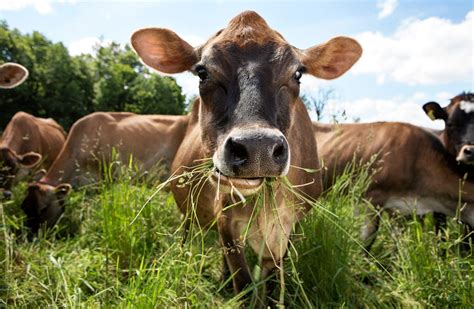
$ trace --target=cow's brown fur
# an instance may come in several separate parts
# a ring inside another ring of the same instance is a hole
[[[463,221],[474,227],[474,183],[471,179],[473,175],[468,175],[469,179],[460,187],[460,179],[464,178],[469,171],[463,169],[456,163],[455,156],[449,153],[442,143],[439,137],[431,131],[405,123],[383,122],[360,124],[336,124],[332,125],[313,123],[313,127],[318,146],[318,153],[324,167],[324,188],[328,189],[349,164],[366,164],[373,161],[372,167],[374,172],[370,186],[366,194],[369,200],[376,206],[389,210],[401,208],[404,214],[410,214],[410,210],[415,210],[421,215],[430,212],[442,213],[449,216],[455,216],[458,210]],[[375,213],[368,213],[366,223],[361,232],[361,236],[366,242],[367,250],[371,246],[378,226],[379,216]],[[461,196],[461,204],[458,203]]]
[[[200,96],[193,109],[189,126],[172,166],[172,171],[180,173],[191,170],[203,160],[212,158],[214,169],[213,175],[203,180],[201,190],[195,190],[198,185],[197,181],[185,186],[178,180],[173,183],[172,190],[179,208],[188,216],[194,208],[200,227],[207,227],[216,224],[224,250],[226,263],[233,274],[234,289],[239,292],[253,281],[244,254],[244,238],[262,260],[262,280],[278,265],[286,252],[291,230],[296,221],[311,208],[311,203],[304,203],[285,189],[280,177],[286,175],[293,185],[301,185],[299,190],[310,199],[317,199],[321,192],[321,180],[319,172],[307,172],[298,167],[318,170],[318,159],[311,154],[316,154],[316,145],[312,137],[311,122],[305,107],[298,97],[299,91],[298,79],[303,71],[327,79],[335,78],[348,70],[361,54],[361,49],[357,42],[348,38],[334,39],[325,44],[305,50],[298,50],[286,42],[280,34],[268,27],[267,23],[256,12],[244,12],[231,20],[225,29],[218,32],[203,45],[194,49],[170,30],[158,28],[141,29],[134,33],[131,40],[133,47],[145,63],[158,70],[168,73],[173,73],[192,70],[201,78]],[[255,183],[266,177],[274,178],[275,196],[268,196],[262,208],[254,213],[253,195],[259,188],[241,194],[249,198],[231,207],[226,207],[240,199],[234,191],[221,188],[225,186],[217,179],[224,178],[229,183],[239,183],[237,190],[247,190],[245,183]],[[281,151],[271,153],[269,158],[266,146],[274,141]],[[268,203],[274,197],[275,204]],[[244,236],[247,225],[249,231]]]
[[[171,163],[185,133],[188,120],[188,116],[140,115],[123,112],[96,112],[80,119],[72,127],[62,151],[44,177],[37,182],[30,184],[28,194],[22,206],[27,214],[28,220],[32,229],[37,230],[40,224],[46,223],[48,227],[54,225],[62,210],[61,200],[68,192],[71,187],[80,187],[101,179],[100,164],[109,164],[112,159],[121,161],[127,165],[131,156],[133,161],[141,171],[148,171],[160,162],[169,170]],[[113,149],[116,150],[117,157],[112,157]]]
[[[25,176],[25,170],[30,169],[42,160],[41,167],[48,169],[56,158],[61,150],[66,138],[66,134],[62,127],[51,118],[46,119],[36,117],[24,112],[18,112],[13,117],[4,130],[0,144],[0,159],[2,159],[5,166],[8,170],[4,177],[11,179],[17,175],[20,177]],[[5,181],[5,189],[10,189],[12,181]],[[32,157],[29,162],[25,162],[28,157]],[[33,158],[31,155],[38,154]]]

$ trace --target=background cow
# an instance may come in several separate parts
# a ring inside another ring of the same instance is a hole
[[[0,66],[0,88],[4,88],[8,89],[13,88],[23,83],[28,76],[28,70],[24,67],[18,64],[14,63],[5,63]]]
[[[218,32],[200,47],[194,48],[169,29],[149,28],[136,31],[132,36],[132,45],[143,61],[154,69],[167,73],[176,73],[189,70],[200,77],[200,97],[190,116],[191,120],[184,140],[173,163],[172,170],[187,173],[207,159],[212,168],[210,175],[197,173],[196,178],[204,178],[203,182],[191,180],[190,185],[183,185],[177,181],[172,187],[176,202],[183,213],[188,214],[195,208],[200,227],[207,227],[216,222],[225,254],[226,263],[232,272],[235,291],[240,292],[253,281],[244,254],[243,239],[247,240],[252,248],[261,258],[263,279],[279,264],[286,251],[291,230],[296,221],[312,207],[312,203],[304,203],[286,189],[281,180],[285,175],[293,185],[302,185],[300,193],[314,199],[321,194],[321,180],[319,172],[306,172],[295,167],[317,169],[316,145],[312,139],[311,122],[305,107],[299,98],[299,80],[304,72],[328,80],[344,74],[361,56],[361,47],[356,41],[345,37],[335,38],[324,44],[301,50],[294,48],[277,32],[269,28],[264,19],[254,12],[244,12],[230,21],[226,28]],[[251,196],[263,190],[265,178],[276,179],[273,183],[275,195],[270,193],[266,202],[251,221],[254,206]]]
[[[44,177],[38,181],[29,185],[28,193],[21,206],[27,216],[27,225],[35,234],[42,224],[52,228],[63,211],[64,199],[71,189],[89,184],[100,179],[101,164],[108,164],[113,160],[120,160],[126,164],[131,157],[141,171],[147,171],[159,163],[163,163],[168,169],[180,144],[185,132],[188,118],[183,116],[141,115],[124,112],[97,112],[82,118],[75,123],[72,127],[62,151]],[[113,157],[113,149],[116,150],[117,157]]]
[[[30,173],[33,167],[37,166],[48,169],[59,153],[66,139],[66,135],[62,127],[52,119],[39,118],[24,112],[18,112],[13,117],[4,130],[0,144],[0,164],[2,164],[0,171],[0,186],[5,189],[4,194],[8,196],[12,184],[27,177]]]
[[[318,153],[324,165],[324,188],[329,188],[349,164],[356,163],[365,164],[370,162],[374,155],[378,156],[372,167],[374,172],[371,183],[366,195],[373,205],[384,210],[397,210],[406,215],[410,215],[414,211],[420,215],[433,212],[453,217],[459,214],[461,220],[470,226],[474,226],[474,158],[471,154],[474,143],[474,114],[470,108],[474,105],[472,94],[463,94],[452,99],[450,105],[443,109],[437,103],[431,102],[424,105],[424,109],[432,119],[444,119],[447,128],[440,133],[404,123],[384,122],[361,124],[336,124],[332,125],[313,123],[313,127],[318,146]],[[370,249],[379,224],[379,214],[372,208],[361,231],[361,237],[366,243],[366,249]]]

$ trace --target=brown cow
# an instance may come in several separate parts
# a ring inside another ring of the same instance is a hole
[[[65,197],[72,187],[77,188],[94,182],[100,179],[100,163],[108,164],[113,159],[128,163],[131,156],[133,160],[141,171],[147,171],[159,163],[163,163],[169,168],[186,130],[188,116],[139,115],[125,112],[96,112],[80,119],[72,127],[62,151],[44,177],[39,181],[29,185],[28,194],[21,206],[27,216],[27,225],[33,233],[37,232],[40,226],[52,227],[56,222],[63,211]],[[118,158],[113,157],[113,148],[117,151]]]
[[[446,123],[446,129],[439,133],[433,130],[429,130],[405,123],[383,122],[360,124],[336,124],[332,125],[313,123],[313,127],[318,146],[318,154],[324,165],[324,188],[329,188],[338,176],[342,174],[346,166],[354,162],[363,164],[371,162],[373,156],[378,155],[373,167],[375,172],[366,195],[376,209],[372,208],[360,233],[368,251],[373,242],[379,223],[379,214],[375,210],[380,209],[388,211],[398,210],[405,215],[410,215],[414,210],[419,215],[432,212],[452,217],[459,215],[461,220],[474,228],[474,157],[472,153],[474,149],[474,96],[470,94],[463,94],[453,98],[450,105],[443,109],[435,102],[426,103],[423,108],[432,119],[443,119]]]
[[[0,66],[0,88],[10,89],[15,87],[23,83],[28,76],[28,70],[24,67],[18,64],[14,63],[5,63]]]
[[[1,187],[6,190],[3,194],[8,195],[13,183],[25,178],[31,172],[32,168],[36,166],[42,161],[41,167],[48,169],[59,153],[66,139],[66,135],[62,127],[52,119],[39,118],[23,112],[18,112],[13,117],[4,130],[0,144],[0,161],[3,165],[0,174]]]
[[[199,99],[190,115],[191,119],[186,135],[173,163],[172,170],[178,174],[190,171],[207,159],[213,167],[209,177],[205,174],[198,174],[185,186],[182,182],[186,177],[173,183],[172,188],[177,204],[183,213],[188,214],[195,208],[200,227],[208,227],[216,223],[225,254],[226,263],[233,274],[233,284],[236,292],[241,291],[253,281],[242,247],[246,239],[252,248],[262,259],[262,280],[279,264],[286,251],[292,227],[313,205],[305,203],[287,191],[281,179],[286,176],[291,184],[300,186],[300,194],[316,199],[321,194],[321,180],[319,172],[307,172],[296,167],[316,169],[320,166],[316,157],[316,145],[312,137],[311,122],[306,109],[299,97],[299,80],[304,72],[325,79],[332,79],[344,74],[359,58],[362,51],[360,45],[351,38],[337,37],[324,44],[302,50],[294,48],[277,32],[269,28],[264,19],[254,12],[247,11],[233,18],[224,30],[219,31],[200,47],[194,48],[169,29],[149,28],[136,31],[131,38],[132,46],[146,64],[159,71],[167,73],[176,73],[188,70],[200,76]],[[276,194],[267,198],[274,201],[265,203],[252,220],[254,206],[251,196],[263,189],[265,178],[271,178]],[[204,177],[204,181],[192,181]]]

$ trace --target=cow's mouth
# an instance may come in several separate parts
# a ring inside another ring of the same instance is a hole
[[[240,194],[244,196],[249,196],[254,194],[258,192],[261,188],[264,182],[264,178],[239,178],[226,176],[219,171],[220,170],[215,169],[210,178],[214,182],[218,189],[220,193],[234,193]]]

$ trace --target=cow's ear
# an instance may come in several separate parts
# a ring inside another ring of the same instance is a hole
[[[423,109],[430,119],[433,120],[441,119],[442,120],[447,120],[448,116],[445,110],[436,102],[428,102],[423,105]]]
[[[145,64],[160,72],[169,73],[179,73],[190,69],[199,60],[198,55],[192,46],[178,36],[177,34],[170,30],[161,28],[144,28],[134,32],[131,37],[131,44],[133,48]]]
[[[31,152],[21,155],[18,156],[18,163],[23,167],[28,168],[32,168],[41,162],[42,158],[42,155],[38,153],[34,152]]]
[[[37,182],[43,178],[46,174],[47,173],[45,169],[41,169],[37,171],[36,171],[32,177],[32,181]]]
[[[0,88],[7,88],[7,89],[16,87],[20,84],[27,78],[28,74],[28,70],[22,66],[18,64],[14,63],[5,63],[0,66]]]
[[[70,192],[72,190],[72,186],[71,185],[66,183],[63,183],[55,187],[54,192],[57,197],[61,199],[62,198],[66,197]]]
[[[356,40],[346,37],[336,37],[321,45],[314,46],[300,52],[302,62],[308,73],[316,77],[324,79],[333,79],[339,77],[352,67],[362,55],[362,48]]]

